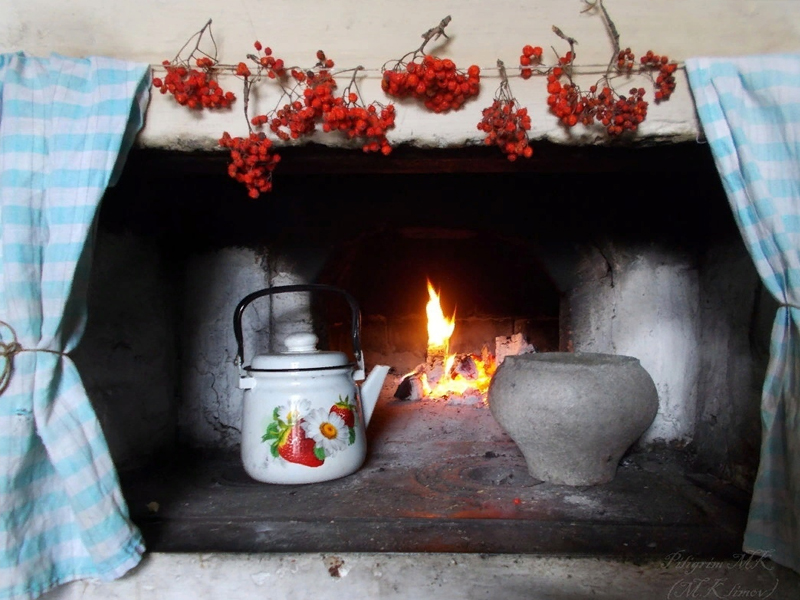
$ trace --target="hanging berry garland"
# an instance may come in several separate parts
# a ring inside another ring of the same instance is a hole
[[[395,104],[365,103],[356,80],[365,71],[363,66],[333,72],[334,63],[321,49],[316,54],[317,63],[311,68],[289,67],[258,41],[253,44],[257,53],[246,55],[251,64],[240,62],[231,70],[243,83],[243,103],[248,135],[237,138],[224,131],[218,144],[230,152],[229,176],[244,184],[251,199],[272,190],[272,174],[281,159],[265,129],[285,143],[315,134],[319,127],[325,133],[337,133],[359,144],[363,151],[389,155],[393,149],[386,133],[395,126]],[[536,75],[547,77],[548,109],[567,130],[579,124],[587,128],[596,127],[611,138],[635,133],[648,114],[645,88],[630,87],[628,94],[619,94],[613,82],[618,78],[631,79],[635,74],[650,77],[655,88],[654,102],[668,101],[674,91],[677,63],[648,50],[637,63],[630,48],[620,49],[620,36],[602,0],[584,0],[588,10],[598,10],[614,45],[613,55],[599,80],[584,91],[575,81],[575,40],[553,25],[552,31],[570,46],[552,65],[543,65],[543,48],[526,44],[519,55],[519,77],[525,81]],[[448,16],[423,34],[420,47],[381,66],[381,88],[388,97],[417,100],[435,114],[459,110],[480,92],[481,69],[473,64],[464,72],[451,60],[424,51],[428,43],[444,36],[452,17]],[[153,78],[153,85],[163,94],[171,94],[176,102],[193,110],[229,108],[237,96],[221,89],[216,78],[220,70],[210,19],[201,30],[194,34],[171,61],[162,61],[166,76]],[[484,133],[484,144],[497,147],[510,161],[534,155],[528,139],[532,121],[527,110],[513,97],[503,60],[496,60],[500,83],[491,105],[483,109],[477,128]],[[280,98],[271,112],[249,116],[251,88],[266,78],[279,87]],[[350,74],[350,81],[339,94],[337,77]],[[207,33],[213,48],[210,54],[199,47]],[[183,55],[194,40],[191,51]]]

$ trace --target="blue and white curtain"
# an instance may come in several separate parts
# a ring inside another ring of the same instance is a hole
[[[62,583],[84,578],[114,579],[138,564],[144,549],[140,533],[131,522],[103,433],[69,354],[81,339],[86,318],[85,294],[90,263],[93,225],[102,195],[118,174],[141,123],[149,96],[150,67],[104,58],[31,57],[22,52],[0,55],[0,354],[0,599],[29,600]]]
[[[800,573],[800,54],[778,54],[735,58],[694,58],[685,63],[700,120],[740,231],[764,285],[780,304],[772,330],[770,359],[762,396],[761,414],[763,435],[759,465],[744,538],[744,551],[765,556]]]

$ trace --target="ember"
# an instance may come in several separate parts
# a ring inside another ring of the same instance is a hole
[[[403,400],[420,400],[424,398],[469,404],[486,404],[487,392],[493,374],[506,356],[535,351],[534,347],[526,342],[522,334],[496,337],[495,342],[495,352],[491,353],[485,344],[480,354],[472,353],[449,354],[449,341],[455,329],[455,310],[450,318],[443,315],[439,295],[428,280],[429,301],[426,306],[428,337],[426,361],[402,378],[394,396]]]

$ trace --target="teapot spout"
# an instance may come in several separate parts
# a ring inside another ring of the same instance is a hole
[[[379,365],[374,367],[360,387],[361,402],[365,428],[368,424],[372,415],[382,387],[390,368],[389,366]]]

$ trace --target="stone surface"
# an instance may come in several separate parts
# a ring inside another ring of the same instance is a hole
[[[187,261],[184,274],[181,349],[181,396],[179,408],[179,429],[181,442],[193,446],[233,447],[239,444],[241,436],[242,391],[238,387],[239,372],[233,363],[236,351],[233,329],[233,310],[244,295],[268,286],[268,272],[264,265],[265,258],[249,249],[228,248],[223,250],[194,255]],[[248,362],[259,343],[263,344],[270,327],[269,305],[265,303],[251,309],[242,321]]]
[[[663,441],[690,442],[694,437],[698,380],[700,372],[700,345],[701,335],[699,277],[696,258],[690,253],[656,242],[639,245],[610,243],[584,248],[584,255],[576,269],[577,281],[568,293],[572,350],[636,356],[653,378],[659,393],[659,410],[653,423],[644,435],[642,442]]]
[[[488,400],[493,416],[519,447],[525,457],[531,476],[552,483],[579,486],[606,483],[614,478],[619,460],[652,422],[658,407],[658,394],[652,379],[635,357],[594,353],[535,353],[507,357],[496,373],[489,388]]]
[[[159,554],[149,554],[135,571],[115,582],[79,582],[62,587],[42,596],[42,600],[131,600],[135,598],[158,598],[162,600],[215,600],[225,598],[244,600],[268,598],[323,599],[380,598],[384,600],[436,600],[492,598],[507,600],[551,600],[585,598],[619,599],[718,598],[770,598],[774,600],[796,600],[800,595],[800,575],[767,560],[746,557],[715,561],[703,561],[680,553],[645,563],[586,558],[544,557],[514,554],[504,555],[435,553],[430,554],[396,553]]]
[[[176,435],[177,411],[174,401],[177,387],[174,310],[169,300],[180,288],[154,242],[124,233],[115,233],[101,228],[97,235],[87,299],[88,317],[84,336],[72,356],[81,374],[83,383],[104,431],[112,458],[119,468],[138,466],[174,446]]]
[[[239,454],[193,450],[122,475],[122,485],[132,518],[142,531],[150,552],[449,552],[522,553],[556,556],[612,556],[616,558],[659,558],[677,550],[698,557],[729,557],[740,551],[749,496],[702,472],[699,480],[691,465],[691,453],[667,447],[630,453],[624,457],[613,480],[606,484],[578,487],[545,483],[530,476],[524,456],[484,405],[456,405],[441,400],[399,401],[391,397],[399,378],[389,375],[367,431],[369,456],[361,469],[349,477],[308,485],[268,485],[253,480],[245,474]]]

